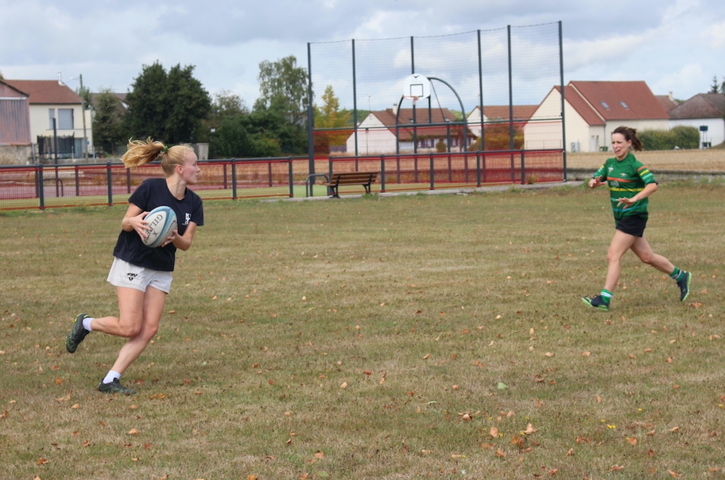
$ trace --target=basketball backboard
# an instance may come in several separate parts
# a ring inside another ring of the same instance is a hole
[[[403,97],[409,97],[415,100],[422,98],[429,98],[431,93],[431,86],[430,81],[426,76],[419,74],[412,74],[405,79],[403,83]]]

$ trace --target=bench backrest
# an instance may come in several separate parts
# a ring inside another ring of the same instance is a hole
[[[375,181],[377,176],[377,172],[345,172],[341,173],[334,173],[329,183],[371,183]]]

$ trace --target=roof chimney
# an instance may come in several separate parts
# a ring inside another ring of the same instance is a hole
[[[60,72],[58,72],[58,84],[62,86],[65,85],[62,80],[62,73]]]
[[[392,110],[394,115],[397,115],[398,111],[398,104],[394,102]]]

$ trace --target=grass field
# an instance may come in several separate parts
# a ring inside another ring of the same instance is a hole
[[[178,253],[174,283],[157,338],[124,376],[124,383],[139,391],[135,396],[107,396],[95,389],[115,358],[122,339],[91,333],[73,356],[65,352],[64,339],[76,313],[116,314],[115,293],[105,280],[124,207],[0,213],[0,459],[3,479],[416,479],[429,478],[522,479],[526,478],[601,479],[725,478],[725,376],[722,224],[725,184],[667,183],[652,197],[647,235],[655,250],[694,274],[693,293],[681,304],[675,282],[627,254],[611,312],[589,310],[579,299],[602,288],[613,224],[606,191],[573,186],[544,190],[520,190],[464,195],[418,195],[309,202],[208,201],[205,221],[191,250]]]

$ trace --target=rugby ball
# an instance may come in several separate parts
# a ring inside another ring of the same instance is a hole
[[[167,206],[159,206],[148,213],[144,219],[148,222],[147,226],[150,228],[147,239],[143,239],[143,243],[149,247],[154,248],[161,246],[177,227],[177,218],[173,209]]]

